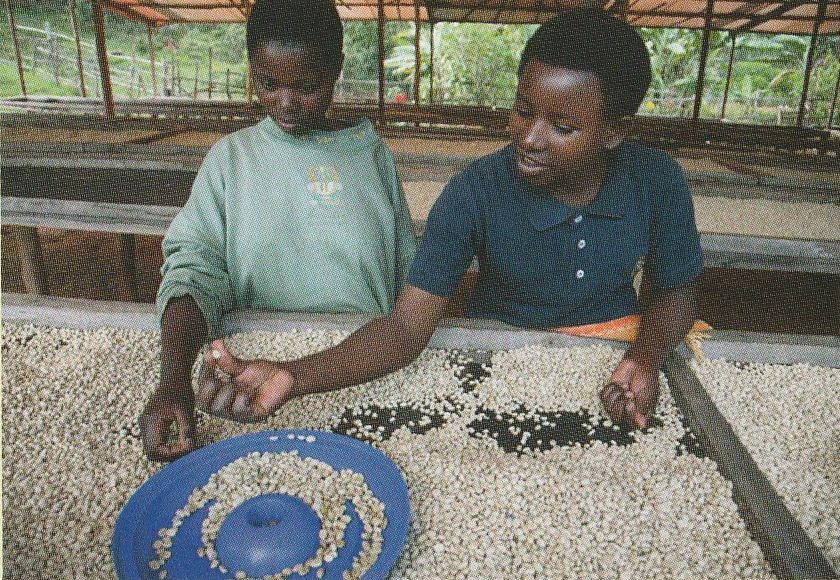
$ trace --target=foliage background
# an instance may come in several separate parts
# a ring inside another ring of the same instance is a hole
[[[515,92],[518,58],[535,26],[440,23],[434,26],[434,102],[509,108]],[[726,113],[727,120],[764,124],[794,125],[801,95],[804,67],[809,41],[808,36],[743,34],[737,36]],[[246,67],[243,24],[174,24],[154,31],[159,93],[179,94],[207,99],[210,76],[209,50],[213,50],[213,98],[243,98]],[[702,30],[638,28],[652,55],[653,83],[639,114],[685,117],[691,115],[698,72]],[[74,43],[58,38],[52,46],[42,33],[20,31],[28,94],[79,95]],[[146,26],[106,11],[107,37],[116,94],[126,96],[151,96],[151,80]],[[376,100],[378,91],[376,22],[346,22],[345,27],[345,66],[336,97],[346,101]],[[386,27],[386,99],[414,101],[414,24],[410,22],[387,22]],[[818,42],[804,124],[824,128],[840,67],[838,60],[838,37],[821,37]],[[712,32],[701,117],[720,118],[731,43],[728,33]],[[66,2],[59,0],[17,0],[12,3],[18,25],[72,35]],[[0,96],[13,96],[21,93],[10,33],[0,34]],[[430,101],[430,25],[421,25],[421,56],[420,101]],[[77,13],[82,39],[92,44],[94,39],[90,3],[78,0]],[[94,48],[85,47],[86,87],[91,95],[99,94]],[[9,26],[4,2],[1,10],[5,26]],[[833,125],[837,126],[840,115],[835,112]]]

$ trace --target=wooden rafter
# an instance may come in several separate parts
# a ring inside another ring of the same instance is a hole
[[[749,22],[734,29],[734,32],[738,33],[742,32],[749,31],[762,24],[769,21],[780,17],[786,13],[794,9],[809,3],[808,0],[794,0],[791,2],[787,2],[777,7],[768,13],[763,15],[749,16],[742,16],[750,21]],[[805,17],[800,18],[789,16],[784,19],[793,20],[811,20],[811,18]]]

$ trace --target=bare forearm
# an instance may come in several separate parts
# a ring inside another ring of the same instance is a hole
[[[637,338],[628,351],[626,357],[655,369],[660,368],[664,360],[674,347],[681,342],[692,327],[696,318],[697,308],[694,285],[690,284],[676,289],[652,291],[649,302],[643,309],[641,324]]]
[[[360,328],[339,345],[325,351],[286,363],[282,363],[282,367],[291,373],[294,379],[293,396],[334,390],[371,381],[395,371],[409,364],[416,359],[430,339],[434,328],[421,330],[409,327],[399,316],[389,315],[374,320]]]
[[[191,373],[198,351],[207,338],[206,323],[201,311],[191,296],[187,295],[171,300],[167,306],[162,318],[161,341],[161,385],[166,388],[182,388],[191,384]]]

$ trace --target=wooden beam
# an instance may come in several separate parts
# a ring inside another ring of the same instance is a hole
[[[774,9],[765,14],[754,16],[742,16],[750,21],[732,31],[737,33],[749,31],[762,24],[771,20],[778,18],[784,14],[801,6],[807,3],[810,0],[800,0],[792,2],[784,2]],[[801,19],[798,17],[788,17],[784,19]],[[811,19],[806,17],[801,17],[809,20]]]
[[[838,91],[840,91],[840,72],[838,72],[838,77],[835,86],[832,100],[830,108],[828,122],[826,128],[828,130],[830,130],[833,122],[834,115],[834,111],[837,105],[838,95]]]
[[[711,22],[714,4],[714,0],[707,0],[707,5],[704,18],[705,18],[698,76],[692,119],[696,121],[699,117],[703,94],[705,78],[705,72],[711,32]]]
[[[384,29],[385,25],[384,0],[378,0],[378,11],[377,15],[378,33],[378,77],[379,81],[378,94],[378,122],[381,126],[385,126],[385,109],[384,105],[385,93],[385,73],[384,68],[385,50]]]
[[[155,55],[154,36],[153,25],[148,23],[147,27],[149,51],[151,70],[153,96],[158,96]]]
[[[415,63],[414,86],[414,97],[415,105],[419,107],[420,101],[420,87],[421,65],[421,37],[422,31],[420,17],[420,9],[419,0],[414,0],[415,26]]]
[[[728,96],[733,65],[736,38],[737,34],[733,32],[730,32],[730,36],[731,44],[726,81],[720,115],[722,121],[725,117],[725,112]]]
[[[77,66],[79,74],[80,92],[82,97],[86,97],[87,95],[84,76],[84,67],[82,54],[80,37],[78,27],[78,23],[76,15],[76,0],[68,0],[68,8],[76,46]]]
[[[6,0],[6,3],[11,33],[15,50],[17,64],[22,95],[25,96],[27,95],[24,73],[22,62],[19,39],[17,33],[14,15],[14,11],[10,0]]]
[[[98,0],[92,2],[93,15],[96,39],[96,44],[105,110],[106,117],[115,117],[115,109],[113,92],[111,83],[106,41],[103,9]]]
[[[817,14],[815,18],[808,50],[803,78],[803,88],[797,118],[796,127],[802,127],[804,122],[805,109],[813,64],[814,56],[819,33],[819,29],[825,18],[825,14],[827,6],[827,0],[820,0]]]

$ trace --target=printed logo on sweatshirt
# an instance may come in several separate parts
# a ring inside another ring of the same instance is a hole
[[[312,204],[319,204],[337,206],[342,204],[342,201],[335,196],[344,188],[337,171],[334,167],[316,166],[309,167],[309,181],[308,188],[312,195]]]

